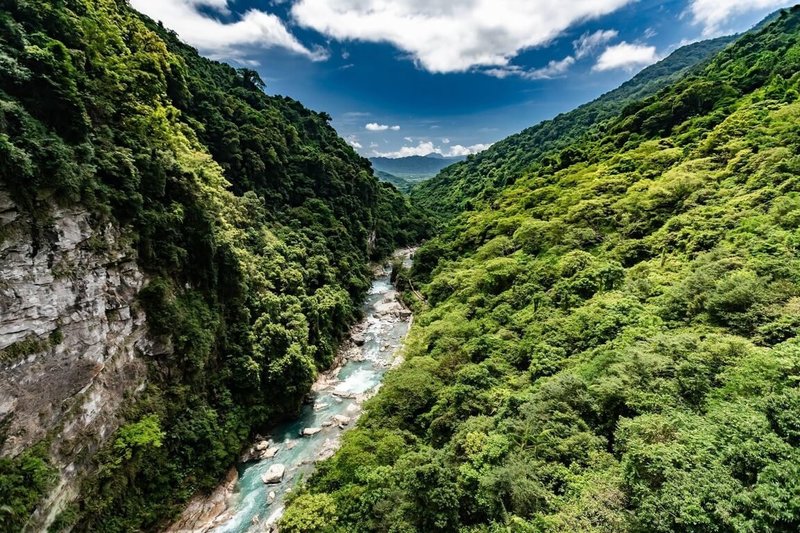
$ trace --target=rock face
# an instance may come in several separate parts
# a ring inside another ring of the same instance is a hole
[[[144,312],[137,305],[135,297],[146,281],[135,260],[135,254],[118,230],[110,225],[98,226],[83,209],[52,207],[49,213],[51,225],[39,232],[39,239],[32,238],[29,218],[19,211],[7,193],[0,188],[0,426],[6,437],[0,449],[0,456],[14,456],[50,435],[51,459],[60,471],[60,481],[35,519],[45,525],[75,493],[76,485],[87,466],[87,460],[122,423],[117,414],[123,402],[144,387],[147,368],[140,354],[160,351],[147,334]]]
[[[238,473],[235,468],[231,468],[222,484],[210,495],[197,496],[191,500],[176,523],[166,529],[166,533],[205,533],[212,530],[214,526],[228,518],[227,513],[231,497],[238,479]]]

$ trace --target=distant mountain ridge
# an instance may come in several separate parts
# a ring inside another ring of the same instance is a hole
[[[412,200],[418,205],[428,209],[446,220],[467,209],[474,208],[477,202],[491,201],[497,192],[510,185],[518,178],[538,165],[546,154],[568,158],[570,154],[558,154],[599,123],[621,113],[628,104],[655,94],[695,69],[699,69],[718,53],[735,40],[739,36],[726,36],[682,46],[660,62],[646,68],[627,82],[589,103],[528,128],[497,143],[466,161],[443,169],[436,177],[416,185],[411,192]],[[777,15],[772,15],[755,27],[754,31],[764,26]]]
[[[449,166],[466,160],[466,156],[452,157],[446,157],[435,153],[422,156],[413,156],[396,158],[380,157],[370,158],[370,161],[376,171],[384,172],[398,177],[427,175],[432,176]]]

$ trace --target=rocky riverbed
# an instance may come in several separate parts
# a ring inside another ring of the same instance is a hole
[[[285,496],[313,471],[315,463],[331,457],[338,448],[342,433],[354,425],[361,412],[362,403],[377,392],[386,371],[398,361],[398,352],[411,325],[412,313],[401,304],[390,282],[390,270],[385,267],[377,267],[373,283],[364,306],[364,320],[352,329],[350,337],[342,346],[334,368],[319,376],[300,415],[294,420],[276,427],[269,435],[258,437],[220,487],[209,496],[195,498],[174,525],[169,528],[169,532],[270,532],[283,512]],[[409,264],[413,250],[397,252]]]

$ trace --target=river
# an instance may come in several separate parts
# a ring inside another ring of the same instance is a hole
[[[350,338],[341,348],[338,366],[318,378],[302,411],[296,419],[278,426],[268,435],[258,438],[244,460],[231,472],[227,481],[212,496],[195,498],[179,520],[167,531],[184,532],[246,533],[270,531],[283,512],[286,495],[313,471],[315,463],[331,456],[338,447],[341,435],[354,425],[361,411],[361,403],[377,392],[386,371],[399,361],[397,354],[411,325],[412,315],[399,302],[391,282],[389,268],[378,268],[363,308],[365,319],[353,328]],[[406,265],[410,265],[412,249],[395,254],[402,257]]]

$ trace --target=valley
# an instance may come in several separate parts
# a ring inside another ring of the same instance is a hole
[[[572,14],[544,3],[449,3],[449,8],[402,2],[351,4],[293,0],[256,7],[236,1],[9,0],[0,4],[0,531],[18,532],[549,533],[797,532],[800,517],[800,6],[733,4],[686,0],[667,7],[643,0]],[[534,121],[535,110],[587,94],[586,103],[551,119]],[[272,91],[294,81],[296,93],[331,104],[334,116]],[[499,122],[530,118],[524,129],[499,129]],[[425,31],[434,20],[434,50]]]

